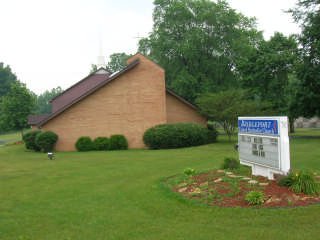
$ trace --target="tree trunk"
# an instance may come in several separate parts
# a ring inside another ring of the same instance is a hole
[[[295,118],[290,118],[289,116],[289,131],[290,133],[294,133],[295,131],[294,122]]]

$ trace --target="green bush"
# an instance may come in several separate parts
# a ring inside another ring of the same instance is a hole
[[[175,124],[163,124],[150,128],[144,133],[143,140],[146,146],[147,146],[151,149],[165,149],[187,147],[192,146],[196,146],[210,143],[215,142],[217,137],[217,130],[210,130],[205,127],[198,124],[190,123],[177,123]]]
[[[320,184],[316,182],[314,176],[311,172],[307,171],[299,171],[295,172],[290,172],[287,176],[281,177],[278,181],[278,185],[288,187],[293,191],[297,193],[303,193],[312,195],[316,195],[320,193]]]
[[[76,143],[75,146],[78,151],[90,151],[95,149],[94,143],[93,142],[90,137],[86,136],[83,136],[79,138]]]
[[[36,131],[32,131],[27,133],[23,135],[23,140],[25,143],[26,148],[30,150],[39,151],[42,149],[36,144],[36,139],[37,135],[41,133],[41,131],[37,130]]]
[[[195,175],[196,172],[195,169],[191,168],[187,168],[185,169],[184,170],[184,174],[187,176],[191,176]]]
[[[291,189],[295,192],[298,193],[303,193],[312,195],[316,195],[320,193],[320,184],[315,180],[314,176],[311,172],[305,171],[301,171],[294,173],[290,173],[294,176],[291,176],[292,180],[292,182],[290,188]]]
[[[109,149],[112,150],[124,150],[128,149],[128,143],[126,137],[122,135],[112,135],[109,140]]]
[[[260,205],[264,203],[264,201],[265,197],[263,192],[259,191],[251,191],[246,194],[245,199],[250,205]]]
[[[105,137],[99,137],[95,138],[93,142],[95,150],[100,150],[98,151],[105,150],[109,150],[109,138]]]
[[[48,152],[53,151],[55,145],[58,139],[58,135],[55,133],[51,131],[47,131],[41,133],[36,136],[36,143],[43,152]]]
[[[240,167],[240,161],[234,158],[225,158],[221,168],[224,169],[239,169]]]

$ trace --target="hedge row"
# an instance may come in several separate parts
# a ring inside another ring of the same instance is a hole
[[[144,133],[143,140],[146,146],[147,146],[151,149],[165,149],[186,147],[195,146],[211,143],[215,142],[218,134],[218,132],[213,128],[210,130],[203,126],[198,124],[190,123],[177,123],[175,124],[164,124],[158,125],[149,129]]]
[[[128,149],[128,143],[126,138],[122,135],[113,135],[109,138],[105,137],[98,137],[93,140],[89,137],[87,136],[83,136],[78,139],[75,145],[76,149],[79,151],[87,151],[96,150],[100,151],[107,150],[124,150]]]
[[[49,152],[53,151],[55,145],[58,139],[58,135],[51,131],[48,131],[42,132],[38,130],[36,131],[32,131],[27,133],[23,135],[23,140],[27,149],[37,151]]]

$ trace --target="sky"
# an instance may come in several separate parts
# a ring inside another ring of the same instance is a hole
[[[1,25],[0,48],[0,61],[10,66],[20,81],[26,84],[29,89],[38,94],[59,86],[65,89],[87,76],[91,68],[91,64],[96,64],[101,47],[104,57],[117,52],[136,53],[139,39],[147,36],[152,30],[152,17],[153,5],[152,0],[66,0],[0,0],[1,11],[0,18]],[[249,17],[256,17],[258,29],[264,32],[264,36],[267,40],[276,30],[287,35],[300,32],[298,26],[294,24],[290,15],[282,11],[295,6],[295,0],[228,0],[231,7]]]

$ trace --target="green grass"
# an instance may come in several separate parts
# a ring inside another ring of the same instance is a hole
[[[215,144],[198,147],[175,150],[138,150],[79,153],[75,152],[57,153],[54,161],[47,160],[46,154],[28,152],[21,146],[8,146],[0,148],[0,239],[37,239],[41,240],[86,239],[153,239],[157,240],[164,239],[274,239],[318,239],[320,226],[320,205],[296,208],[272,209],[251,209],[208,207],[183,200],[163,187],[160,183],[162,178],[180,173],[187,167],[201,171],[220,167],[225,157],[236,157],[237,153],[233,149],[233,143],[228,143],[224,136],[221,141]],[[296,169],[307,168],[320,172],[320,139],[291,139],[291,166]]]

